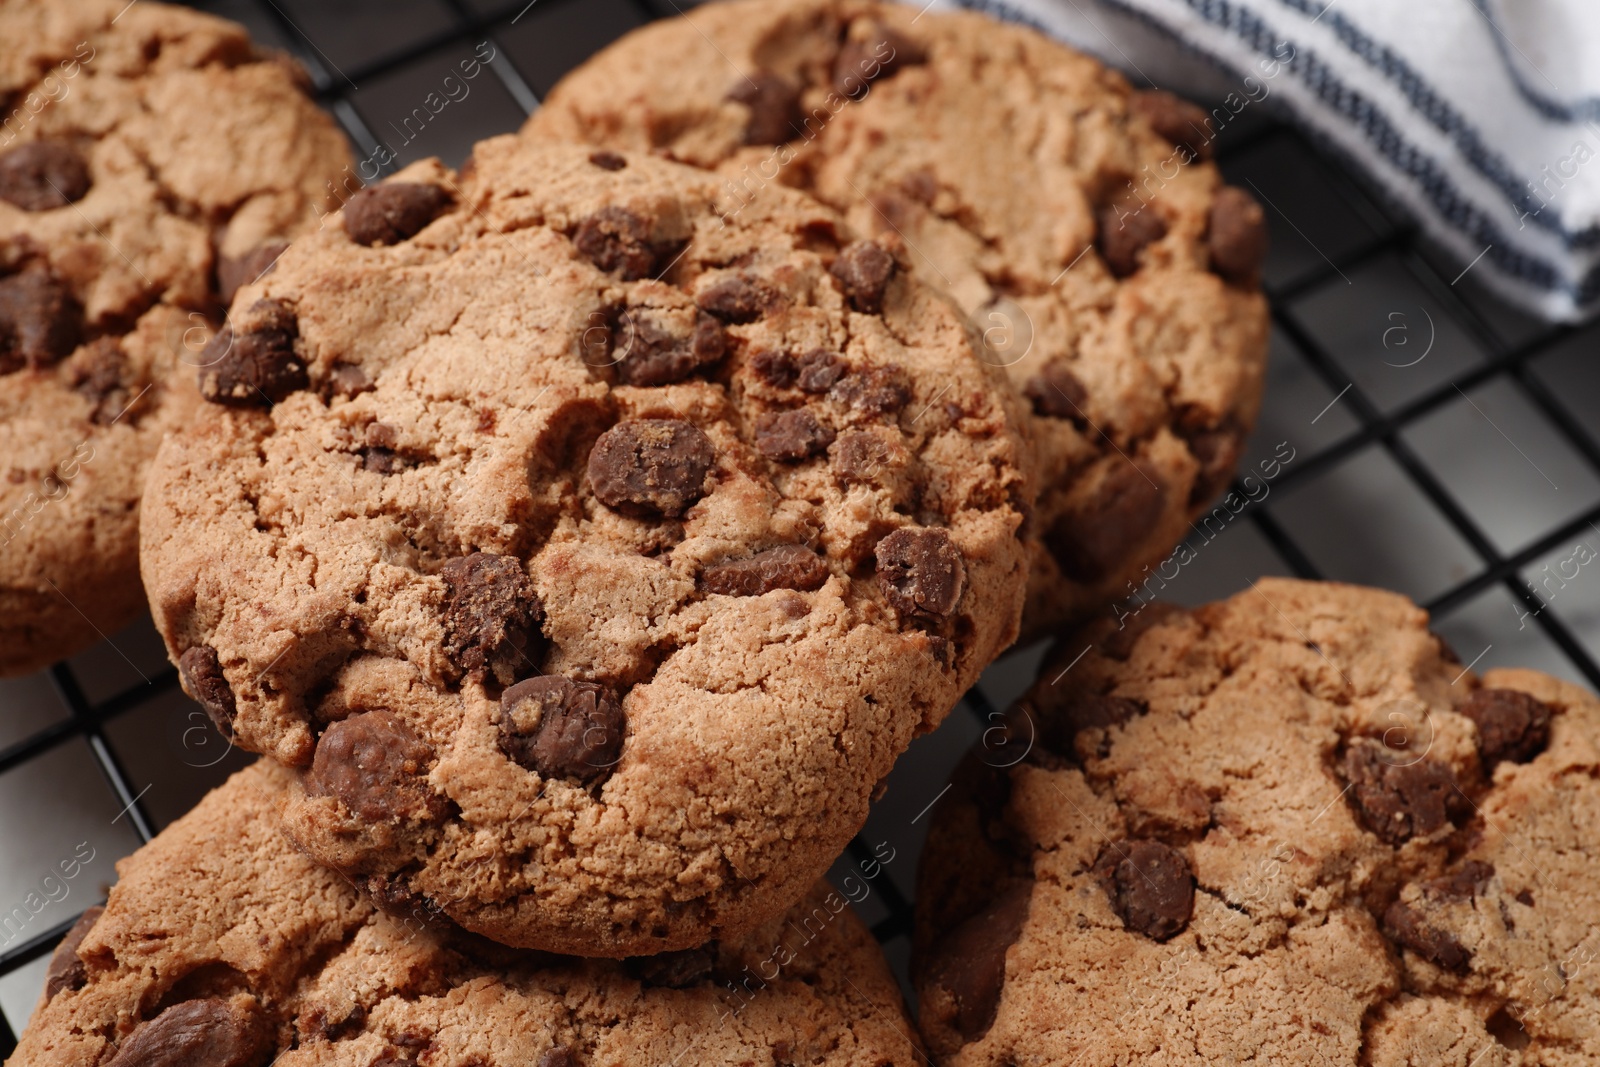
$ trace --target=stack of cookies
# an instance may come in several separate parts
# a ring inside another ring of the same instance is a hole
[[[1279,582],[1195,613],[1160,608],[1075,631],[1169,550],[1229,480],[1260,401],[1266,330],[1261,209],[1212,167],[1206,114],[1016,26],[860,0],[735,0],[635,33],[569,77],[522,132],[482,142],[458,171],[427,160],[341,200],[344,146],[277,61],[225,24],[168,7],[3,1],[0,30],[34,50],[0,74],[24,88],[87,41],[85,112],[49,107],[0,164],[0,237],[21,249],[0,268],[0,341],[18,449],[11,485],[64,474],[44,458],[75,435],[127,445],[114,484],[39,513],[5,588],[18,670],[73,643],[65,538],[108,537],[124,552],[96,582],[132,589],[133,514],[143,591],[185,686],[232,744],[263,756],[118,868],[122,880],[61,945],[14,1064],[425,1065],[1084,1063],[1576,1063],[1600,1054],[1593,993],[1533,994],[1539,954],[1585,951],[1581,906],[1598,892],[1583,814],[1599,815],[1600,704],[1569,686],[1521,673],[1480,686],[1397,596],[1342,587]],[[936,814],[917,908],[918,1037],[880,951],[822,877],[858,829],[893,762],[1021,635],[1061,630],[1057,663],[965,766]],[[97,210],[128,218],[141,287],[89,236]]]

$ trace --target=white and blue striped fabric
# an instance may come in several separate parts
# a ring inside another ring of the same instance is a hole
[[[933,7],[966,7],[1034,26],[1145,80],[1215,104],[1232,95],[1235,108],[1266,101],[1362,167],[1474,276],[1519,306],[1552,320],[1578,320],[1600,311],[1600,0],[934,0]]]

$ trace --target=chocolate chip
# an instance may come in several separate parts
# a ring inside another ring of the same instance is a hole
[[[153,1019],[137,1027],[121,1044],[116,1054],[104,1067],[252,1067],[270,1051],[271,1037],[265,1022],[252,1009],[237,1007],[222,999],[200,999],[181,1002],[163,1011]]]
[[[608,772],[619,761],[626,731],[626,720],[620,704],[597,684],[558,676],[542,676],[523,681],[506,689],[502,695],[499,740],[502,751],[517,764],[546,778],[572,779],[585,784]]]
[[[110,425],[124,413],[135,397],[126,380],[129,370],[126,358],[117,339],[113,337],[102,337],[89,345],[76,357],[71,379],[73,389],[87,400],[91,406],[90,419],[98,425]]]
[[[796,363],[795,382],[803,392],[814,395],[826,394],[847,372],[848,366],[837,354],[823,349],[814,349],[800,356]]]
[[[612,172],[619,171],[627,166],[626,158],[615,152],[607,150],[598,150],[590,154],[589,159],[590,163],[604,170]]]
[[[851,431],[840,436],[831,456],[833,473],[842,484],[878,484],[895,459],[889,444],[875,434],[864,431]]]
[[[1087,389],[1064,361],[1059,359],[1048,362],[1038,374],[1031,376],[1023,388],[1024,395],[1031,401],[1035,414],[1047,417],[1071,420],[1081,426],[1087,423],[1083,410],[1088,398]]]
[[[1528,762],[1545,749],[1549,740],[1552,708],[1521,690],[1478,689],[1458,711],[1476,724],[1479,738],[1479,749],[1485,766],[1489,768],[1503,760],[1519,763]]]
[[[855,411],[874,416],[882,416],[898,411],[910,400],[911,392],[902,369],[894,365],[870,367],[843,377],[828,393],[831,399]]]
[[[947,531],[939,528],[900,528],[879,541],[875,551],[878,580],[890,605],[903,614],[917,613],[942,616],[952,614],[964,591],[965,571],[962,556]]]
[[[1230,423],[1216,428],[1181,432],[1190,451],[1200,466],[1192,485],[1189,500],[1190,506],[1197,506],[1213,500],[1227,488],[1243,449],[1244,432],[1238,427]]]
[[[231,740],[233,736],[233,723],[237,712],[235,695],[221,668],[216,650],[208,645],[197,645],[185,651],[179,658],[180,675],[185,689],[201,706],[222,735]]]
[[[1358,739],[1349,746],[1343,764],[1344,776],[1351,786],[1349,794],[1367,827],[1387,844],[1399,845],[1415,836],[1427,836],[1466,814],[1469,808],[1449,765],[1427,758],[1406,764],[1392,762],[1391,751],[1373,739]]]
[[[649,222],[637,214],[618,206],[607,206],[580,221],[571,236],[578,253],[602,271],[617,272],[622,280],[629,281],[653,276],[672,250],[666,243],[652,241]]]
[[[426,777],[434,760],[434,750],[394,713],[381,710],[354,714],[329,726],[318,741],[306,787],[311,796],[334,796],[359,818],[369,821],[408,819],[435,822],[443,815],[443,802],[431,789]]]
[[[874,241],[858,240],[847,245],[835,259],[829,271],[840,283],[851,305],[856,311],[866,314],[881,314],[884,295],[897,267],[894,257]]]
[[[1108,464],[1103,477],[1092,497],[1061,517],[1046,534],[1046,543],[1065,573],[1074,580],[1087,583],[1100,581],[1109,575],[1145,541],[1166,510],[1166,487],[1159,475],[1139,462],[1129,462],[1119,457]]]
[[[1094,872],[1127,929],[1156,941],[1166,941],[1186,928],[1192,913],[1194,896],[1194,880],[1186,855],[1156,840],[1130,840],[1108,846],[1095,864]]]
[[[277,260],[288,247],[287,242],[280,240],[270,240],[239,257],[220,257],[217,267],[217,282],[220,299],[223,304],[231,304],[238,289],[255,282],[273,272]]]
[[[89,190],[91,181],[86,162],[75,147],[60,141],[38,141],[22,145],[0,155],[0,198],[28,212],[38,212],[63,207],[80,200]]]
[[[948,993],[956,1008],[952,1024],[965,1041],[972,1042],[987,1032],[994,1020],[1006,977],[1005,964],[1007,950],[1017,941],[1027,918],[1033,887],[1032,882],[1011,886],[979,912],[959,924],[938,942],[928,965],[929,982]]]
[[[699,307],[727,323],[742,324],[754,321],[767,312],[778,300],[777,292],[757,276],[749,273],[740,273],[724,277],[702,290],[696,298]]]
[[[534,1067],[578,1067],[578,1063],[569,1047],[565,1046],[556,1046],[540,1055]]]
[[[390,246],[412,238],[452,206],[454,200],[444,189],[429,183],[390,182],[357,191],[345,205],[343,221],[346,233],[355,244]]]
[[[684,988],[699,982],[710,976],[715,962],[715,942],[708,946],[648,956],[632,957],[625,960],[625,969],[638,980],[647,985],[678,989]]]
[[[671,419],[647,419],[622,422],[602,434],[590,452],[587,470],[594,497],[611,509],[638,516],[680,516],[707,492],[705,484],[715,462],[715,449],[704,433],[686,421]]]
[[[1152,204],[1142,203],[1135,205],[1111,205],[1100,210],[1097,215],[1098,229],[1097,245],[1108,268],[1115,277],[1126,278],[1139,270],[1143,249],[1165,237],[1168,229],[1166,221]]]
[[[1212,159],[1212,129],[1210,117],[1204,109],[1164,90],[1150,90],[1135,93],[1130,100],[1130,111],[1145,120],[1159,136],[1187,152],[1187,162]]]
[[[298,338],[298,322],[292,310],[280,301],[258,300],[249,310],[246,317],[252,324],[240,330],[229,324],[216,334],[203,351],[199,379],[202,395],[214,403],[245,406],[269,406],[310,385],[306,366],[296,353],[295,344]]]
[[[87,967],[77,954],[78,948],[104,910],[104,906],[96,905],[87,909],[70,929],[54,951],[47,969],[45,992],[47,1002],[64,990],[80,990],[87,984]]]
[[[749,113],[743,139],[745,145],[780,145],[802,133],[801,88],[798,83],[775,72],[762,70],[741,78],[728,93],[728,99],[747,106]]]
[[[905,67],[926,63],[925,49],[904,35],[875,21],[868,23],[857,23],[835,59],[832,75],[834,90],[849,99],[859,99],[867,93],[870,83],[891,76]]]
[[[327,388],[330,396],[351,399],[363,393],[372,391],[375,387],[361,367],[345,363],[336,363],[331,369],[327,384]]]
[[[438,572],[447,587],[444,605],[445,654],[464,672],[488,670],[505,686],[519,676],[530,672],[544,611],[520,560],[511,556],[477,552],[447,561]]]
[[[1218,190],[1210,211],[1208,240],[1212,269],[1227,280],[1243,285],[1255,285],[1267,253],[1268,235],[1264,211],[1252,196],[1241,188],[1228,186]]]
[[[788,353],[764,349],[753,354],[750,359],[751,370],[757,377],[770,386],[781,389],[793,386],[797,378],[798,368],[796,360]]]
[[[814,551],[801,545],[790,544],[768,549],[746,559],[728,561],[707,566],[702,573],[701,582],[707,593],[732,596],[760,596],[778,589],[815,590],[826,581],[829,571],[825,560]]]
[[[72,352],[79,341],[82,309],[67,287],[57,280],[42,262],[33,262],[19,272],[0,278],[0,373],[10,373],[23,368],[41,369],[52,365]]]
[[[768,459],[791,462],[805,459],[825,451],[834,439],[833,431],[824,426],[806,409],[798,409],[779,413],[767,413],[759,416],[756,423],[755,442],[758,450]]]
[[[1384,914],[1384,931],[1391,939],[1445,969],[1458,973],[1468,972],[1472,955],[1453,934],[1430,926],[1419,911],[1400,901],[1395,901]]]
[[[617,360],[617,375],[625,385],[658,386],[682,380],[702,367],[715,363],[725,355],[727,341],[722,326],[714,317],[700,310],[691,314],[667,312],[649,308],[632,308],[620,314],[613,336],[620,339],[623,352]]]
[[[1428,895],[1457,900],[1470,900],[1482,894],[1495,873],[1494,865],[1481,861],[1469,860],[1449,874],[1425,883],[1424,890]]]

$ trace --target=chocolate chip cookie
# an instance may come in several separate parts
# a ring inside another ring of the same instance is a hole
[[[1035,631],[1085,614],[1129,592],[1227,486],[1262,396],[1268,319],[1257,281],[1267,245],[1264,212],[1246,190],[1224,186],[1211,160],[1212,134],[1206,112],[1165,92],[1135,92],[1121,76],[1027,28],[972,14],[861,0],[733,0],[645,27],[607,49],[558,85],[526,127],[527,135],[664,155],[721,172],[725,197],[743,201],[771,183],[802,187],[845,214],[853,232],[877,242],[887,254],[848,267],[865,277],[897,256],[959,307],[982,342],[984,359],[1003,368],[1031,409],[1041,493],[1029,537],[1032,573],[1024,630]]]
[[[54,954],[43,999],[9,1063],[13,1067],[132,1067],[136,1065],[404,1067],[573,1067],[592,1064],[747,1063],[914,1067],[921,1060],[883,956],[840,895],[821,884],[791,912],[736,939],[664,956],[605,962],[508,949],[444,924],[425,926],[383,915],[334,873],[301,856],[278,831],[277,814],[293,776],[264,760],[239,773],[118,868],[120,878],[106,906],[88,911]]]
[[[206,414],[169,439],[153,469],[144,517],[144,571],[157,623],[190,691],[237,744],[302,770],[286,819],[294,839],[401,915],[440,912],[474,931],[517,946],[613,957],[687,948],[764,923],[806,893],[863,822],[874,787],[913,736],[932,728],[1017,631],[1027,559],[1018,533],[1032,493],[1011,392],[975,354],[958,316],[874,246],[847,238],[836,214],[802,194],[777,188],[745,205],[723,199],[713,174],[652,158],[503,137],[480,144],[461,175],[423,163],[350,200],[339,222],[290,247],[273,274],[242,290],[203,377]]]
[[[54,3],[2,0],[0,12],[0,433],[0,674],[21,674],[63,657],[131,621],[143,607],[137,556],[138,505],[145,471],[164,433],[189,421],[198,402],[192,370],[234,287],[268,267],[283,240],[313,227],[350,155],[342,135],[305,94],[304,73],[289,60],[256,49],[239,26],[185,9],[151,2],[88,0]]]
[[[1600,996],[1593,971],[1600,944],[1600,701],[1580,688],[1531,671],[1499,670],[1475,677],[1428,628],[1428,615],[1398,595],[1334,584],[1265,579],[1250,591],[1191,612],[1151,605],[1120,631],[1110,622],[1062,639],[1033,688],[969,756],[935,818],[920,872],[914,969],[924,1034],[939,1064],[1124,1063],[1502,1067],[1593,1062]]]

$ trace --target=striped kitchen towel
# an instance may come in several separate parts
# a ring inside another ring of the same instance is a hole
[[[1187,92],[1211,106],[1239,108],[1270,97],[1286,115],[1350,157],[1466,268],[1509,300],[1549,319],[1574,320],[1592,316],[1600,302],[1600,0],[934,0],[933,7],[965,7],[1033,25],[1125,70],[1136,79]]]

